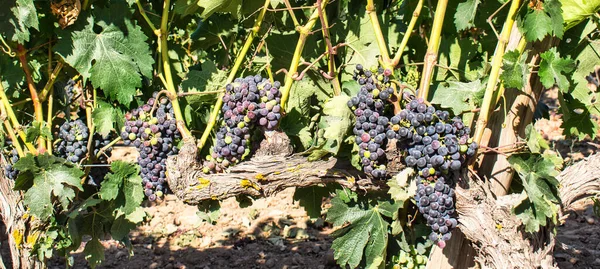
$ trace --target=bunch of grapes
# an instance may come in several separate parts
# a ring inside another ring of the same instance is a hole
[[[236,78],[233,83],[226,85],[223,99],[223,105],[221,109],[222,120],[222,124],[219,128],[216,135],[216,142],[211,151],[211,155],[207,157],[203,170],[206,174],[212,171],[219,172],[229,166],[237,163],[250,153],[252,131],[258,126],[268,130],[274,130],[278,124],[281,117],[281,105],[280,107],[281,94],[279,90],[280,84],[277,80],[272,85],[269,80],[258,75],[241,78]]]
[[[360,89],[356,96],[352,97],[347,104],[353,112],[356,117],[356,122],[353,130],[355,137],[355,141],[359,148],[359,154],[364,172],[371,175],[376,178],[383,178],[386,176],[385,157],[385,148],[387,144],[388,137],[386,134],[389,128],[389,118],[384,115],[385,103],[394,93],[389,76],[392,72],[388,69],[379,68],[375,70],[365,70],[361,64],[356,66],[353,78],[359,83]]]
[[[92,140],[94,150],[93,151],[94,156],[98,156],[96,164],[100,164],[100,166],[94,166],[90,169],[89,173],[89,177],[88,184],[95,186],[99,186],[99,185],[109,171],[108,159],[111,155],[113,147],[109,147],[104,150],[102,154],[98,155],[101,149],[108,145],[114,138],[112,133],[107,134],[106,136],[96,133],[93,137],[93,142]]]
[[[457,226],[457,221],[454,215],[454,188],[460,170],[470,157],[474,156],[478,147],[469,137],[470,128],[465,127],[461,119],[457,117],[451,119],[447,111],[437,110],[432,106],[426,104],[422,98],[410,100],[405,109],[390,119],[391,128],[392,132],[388,132],[388,138],[396,138],[398,142],[398,148],[407,153],[404,159],[406,166],[411,167],[418,171],[417,182],[417,192],[415,196],[419,210],[424,216],[432,230],[429,238],[441,247],[445,247],[445,243],[451,236],[450,231]]]
[[[10,150],[11,144],[12,146],[12,141],[8,140],[7,141],[7,146],[4,150],[5,152],[4,156],[10,156],[10,159],[6,160],[5,171],[5,176],[11,180],[15,180],[18,175],[18,170],[14,169],[13,165],[19,160],[19,156],[17,151],[16,148],[12,148],[12,150]]]
[[[393,258],[395,264],[391,267],[394,269],[414,269],[412,268],[422,269],[426,268],[426,264],[428,259],[428,256],[418,253],[412,246],[410,253],[401,249],[398,256]]]
[[[54,151],[56,156],[64,158],[73,163],[78,163],[85,157],[88,151],[87,146],[87,142],[89,134],[89,130],[85,123],[80,119],[75,120],[69,120],[64,122],[59,128],[57,137],[61,140],[55,147]]]
[[[155,92],[148,102],[142,106],[129,112],[125,116],[126,122],[120,133],[125,145],[134,145],[137,149],[139,153],[138,162],[141,168],[141,175],[145,191],[145,195],[152,201],[162,197],[166,189],[166,163],[167,157],[172,155],[177,154],[176,140],[180,139],[180,134],[177,127],[171,102],[166,96],[157,100],[158,93]]]

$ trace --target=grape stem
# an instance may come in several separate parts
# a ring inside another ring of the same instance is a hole
[[[34,112],[35,120],[40,123],[44,123],[43,115],[42,106],[34,83],[32,77],[31,72],[28,65],[26,57],[26,51],[22,44],[18,44],[17,48],[17,52],[21,66],[25,74],[27,82],[34,108]],[[45,140],[43,137],[39,137],[38,142],[39,142],[38,146],[38,150],[44,151],[46,147]]]
[[[157,31],[156,27],[154,25],[147,15],[140,1],[141,0],[136,0],[136,5],[137,3],[138,9],[139,11],[142,16],[154,33],[158,32]]]
[[[24,143],[27,148],[32,154],[37,155],[38,153],[37,149],[29,142],[27,142],[26,136],[24,132],[22,131],[22,127],[16,117],[8,98],[7,99],[6,93],[1,83],[0,84],[0,99],[2,103],[2,107],[1,111],[3,116],[8,116],[12,124],[12,129],[17,130],[18,135]],[[13,139],[13,143],[17,143],[19,142]]]
[[[265,0],[263,7],[256,19],[254,25],[245,42],[244,45],[238,54],[235,61],[234,65],[231,69],[230,73],[225,84],[231,83],[234,79],[238,70],[240,67],[254,39],[258,34],[261,25],[268,7],[270,3],[270,0]],[[202,135],[198,144],[199,151],[201,151],[208,139],[212,130],[216,124],[217,119],[221,108],[223,104],[223,100],[224,92],[221,92],[218,96],[216,102],[210,115],[210,117],[206,127]]]
[[[392,61],[392,66],[396,66],[398,65],[403,54],[404,50],[406,47],[412,32],[420,15],[421,9],[422,9],[424,0],[419,0],[419,1],[416,6],[411,19],[399,47],[398,51],[397,51],[395,56]]]
[[[388,50],[386,41],[385,41],[379,22],[376,12],[376,9],[373,0],[367,0],[366,11],[370,19],[374,32],[377,42],[381,56],[384,68],[392,70],[394,69],[391,66],[391,61]]]
[[[475,132],[473,138],[474,141],[481,145],[481,141],[491,112],[495,104],[496,85],[499,77],[502,65],[502,61],[506,48],[521,1],[519,0],[512,0],[506,21],[504,23],[500,37],[496,47],[494,55],[491,62],[491,69],[482,104],[481,110],[478,118],[476,124]]]
[[[427,52],[424,59],[425,64],[423,68],[418,97],[422,98],[427,101],[430,86],[433,75],[433,70],[437,62],[438,52],[441,40],[441,33],[443,25],[445,14],[447,8],[448,0],[439,0],[437,4],[428,46]]]
[[[107,149],[113,146],[120,141],[121,141],[121,137],[119,135],[118,137],[114,139],[105,146],[101,148],[98,152],[95,157],[98,159]]]
[[[336,68],[335,59],[334,55],[338,53],[333,47],[331,41],[329,30],[329,23],[327,17],[326,11],[322,6],[322,0],[317,0],[317,8],[319,12],[319,16],[321,24],[322,33],[325,40],[327,46],[326,51],[328,58],[328,69],[327,76],[323,75],[328,79],[332,80],[334,96],[339,96],[341,93],[341,85],[338,77],[336,73]]]
[[[44,102],[48,98],[51,93],[53,86],[58,75],[62,69],[63,65],[64,67],[63,62],[59,61],[50,75],[48,80],[41,92],[39,96],[39,98],[40,102]]]
[[[288,73],[286,74],[285,81],[284,85],[281,90],[282,97],[281,98],[281,108],[284,112],[288,100],[291,87],[294,82],[294,77],[297,76],[297,70],[300,62],[303,49],[307,38],[319,17],[319,7],[316,7],[309,19],[305,25],[297,28],[298,33],[299,31],[299,36],[298,40],[290,66]],[[320,8],[325,8],[329,0],[323,0]]]
[[[46,123],[49,128],[52,128],[53,114],[53,87],[50,87],[50,90],[48,94],[47,103],[48,101],[47,119]],[[47,142],[47,150],[49,154],[52,154],[52,139],[48,137]]]
[[[166,84],[167,91],[170,93],[171,101],[178,127],[184,139],[191,137],[191,134],[185,125],[183,116],[178,99],[176,98],[177,92],[173,81],[169,59],[167,42],[168,34],[168,25],[170,5],[170,0],[165,0],[164,2],[162,15],[160,29],[154,31],[158,38],[158,51],[161,55],[163,72]],[[151,26],[152,24],[148,21]]]
[[[5,109],[3,105],[0,105],[2,116],[1,118],[3,122],[6,129],[6,131],[11,139],[12,143],[12,144],[16,149],[18,153],[19,157],[24,157],[25,155],[23,150],[16,136],[13,128],[8,120],[6,120],[6,113]]]

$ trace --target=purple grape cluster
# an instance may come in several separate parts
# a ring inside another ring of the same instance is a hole
[[[407,153],[404,159],[406,166],[414,168],[418,171],[417,182],[417,192],[415,196],[419,210],[424,216],[432,230],[429,238],[441,247],[445,247],[445,242],[451,238],[451,230],[456,227],[457,221],[454,215],[454,188],[461,169],[469,159],[475,155],[478,145],[469,138],[470,129],[464,125],[461,119],[457,117],[451,118],[447,111],[437,110],[432,106],[426,104],[422,98],[413,99],[407,104],[406,108],[390,119],[390,129],[386,134],[389,139],[394,138],[398,140],[398,149]]]
[[[353,78],[359,83],[360,89],[356,96],[352,97],[347,104],[356,117],[356,121],[353,131],[355,138],[355,142],[359,147],[359,154],[364,172],[371,175],[376,178],[385,178],[386,174],[385,159],[385,150],[388,140],[386,132],[389,128],[389,118],[384,115],[385,103],[394,93],[390,80],[391,71],[380,68],[374,70],[366,70],[359,64],[354,72]]]
[[[5,156],[10,156],[5,166],[5,175],[8,179],[13,180],[15,180],[18,175],[18,170],[14,169],[13,165],[19,160],[19,156],[17,151],[14,147],[12,150],[6,152]],[[9,149],[12,143],[12,141],[8,141],[6,149]]]
[[[140,107],[129,112],[125,116],[125,125],[120,132],[125,145],[131,145],[135,146],[139,153],[138,162],[141,168],[142,183],[144,187],[146,196],[151,201],[161,198],[167,189],[165,171],[166,173],[166,161],[168,156],[177,154],[178,150],[175,142],[182,137],[178,131],[171,102],[167,97],[163,97],[157,100],[158,93],[155,92],[148,102]]]
[[[89,130],[86,124],[80,119],[75,120],[66,120],[59,128],[57,137],[61,140],[56,145],[54,149],[55,155],[64,158],[68,161],[75,163],[79,162],[88,154],[87,143],[89,135]]]
[[[241,78],[237,78],[225,87],[225,93],[223,97],[223,105],[221,109],[222,120],[222,124],[219,128],[216,135],[216,141],[211,151],[211,155],[207,157],[203,170],[205,173],[216,172],[221,172],[225,168],[236,164],[250,153],[252,131],[257,127],[263,128],[267,130],[274,130],[278,124],[281,117],[281,105],[280,107],[281,94],[279,90],[280,84],[277,80],[273,84],[267,79],[258,75]]]

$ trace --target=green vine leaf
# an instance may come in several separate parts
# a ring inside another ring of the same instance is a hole
[[[548,35],[552,36],[553,35],[559,38],[562,38],[564,33],[563,26],[563,19],[561,7],[561,3],[557,0],[548,0],[543,3],[542,9],[530,9],[525,15],[523,19],[519,18],[519,27],[524,34],[527,41],[530,42],[541,40]]]
[[[72,32],[71,36],[62,36],[55,48],[56,52],[64,58],[66,62],[78,71],[85,79],[89,79],[95,88],[101,88],[110,100],[114,100],[128,107],[132,101],[138,87],[142,87],[142,76],[151,77],[154,63],[147,42],[147,36],[142,32],[140,27],[134,24],[126,18],[123,22],[114,23],[101,17],[90,16],[82,30]],[[124,30],[117,26],[123,24]]]
[[[203,19],[206,19],[216,12],[230,13],[237,19],[241,10],[242,4],[242,0],[213,0],[209,1],[197,0],[178,0],[175,4],[175,13],[185,16],[195,13],[199,11],[200,12],[199,16]]]
[[[514,207],[513,212],[524,222],[526,232],[537,232],[540,226],[546,226],[548,217],[555,222],[559,206],[558,187],[559,183],[556,177],[559,173],[553,160],[546,158],[542,155],[538,154],[518,154],[509,156],[508,161],[518,174],[521,179],[524,188],[521,203]]]
[[[98,101],[98,107],[95,108],[92,113],[93,122],[95,127],[96,132],[104,136],[108,135],[114,127],[114,124],[122,120],[120,116],[119,110],[110,104],[105,102]]]
[[[574,70],[576,66],[575,61],[568,56],[567,58],[561,58],[556,48],[551,48],[551,49],[541,54],[540,56],[542,59],[539,65],[538,74],[543,86],[547,88],[552,88],[555,84],[561,91],[566,92],[570,89],[570,84],[569,80],[565,74],[569,74]]]
[[[300,188],[296,188],[293,198],[295,201],[299,201],[300,206],[304,208],[310,218],[317,218],[321,216],[321,213],[323,198],[329,197],[330,193],[328,186],[309,186],[311,187]]]
[[[468,0],[458,4],[454,18],[454,22],[457,30],[465,30],[474,26],[473,22],[474,22],[475,17],[480,0]]]
[[[384,219],[384,215],[380,211],[378,206],[371,208],[364,209],[359,207],[358,205],[352,206],[347,205],[342,199],[337,196],[330,201],[332,205],[327,214],[327,221],[331,222],[336,226],[349,225],[335,232],[336,238],[332,245],[334,252],[334,256],[338,264],[343,267],[357,268],[364,256],[366,268],[378,268],[385,260],[388,238],[388,231],[389,223]]]
[[[202,65],[202,70],[190,70],[187,75],[186,79],[182,81],[181,85],[184,92],[190,93],[222,90],[227,79],[227,73],[224,71],[217,68],[213,61],[207,60]],[[199,94],[195,95],[189,95],[185,97],[186,101],[193,106],[199,106],[208,103],[212,103],[216,100],[217,94]]]
[[[501,73],[500,78],[503,82],[506,88],[511,88],[522,89],[527,82],[530,71],[528,67],[526,62],[527,56],[527,52],[525,52],[521,55],[518,50],[514,50],[506,53],[503,58],[502,75]]]
[[[3,3],[13,7],[8,8],[6,5],[0,13],[0,33],[11,40],[20,44],[24,44],[30,40],[30,33],[29,29],[32,28],[39,31],[39,26],[38,15],[33,0],[17,0],[15,1],[8,1],[8,3]]]
[[[40,122],[34,121],[28,129],[27,127],[26,134],[26,141],[29,142],[33,142],[37,140],[40,137],[47,139],[52,139],[52,134],[49,127],[44,123],[46,122]]]
[[[16,178],[15,185],[30,185],[24,196],[24,203],[29,209],[31,214],[43,221],[48,220],[54,212],[53,199],[57,200],[64,210],[67,210],[72,201],[75,196],[75,189],[83,191],[80,179],[83,175],[83,172],[72,164],[67,162],[63,159],[46,154],[35,156],[31,154],[21,158],[13,167],[24,174]],[[32,185],[24,183],[24,181],[33,183]]]
[[[92,239],[88,242],[87,242],[83,251],[85,258],[88,262],[91,267],[94,268],[102,262],[105,258],[104,252],[104,248],[103,246],[97,237],[92,237]]]
[[[574,0],[561,0],[560,2],[562,5],[562,14],[564,21],[565,25],[565,29],[569,29],[591,16],[600,11],[600,1]]]
[[[347,103],[350,99],[349,96],[341,95],[333,98],[323,104],[323,114],[319,126],[325,130],[323,136],[327,141],[323,148],[333,154],[337,154],[348,132],[353,124],[353,112],[347,107]]]
[[[433,90],[431,103],[440,105],[441,107],[450,109],[455,116],[463,112],[469,111],[477,107],[479,101],[478,95],[482,94],[486,86],[479,80],[476,80],[468,83],[453,81],[448,81],[448,86],[439,85]]]
[[[409,167],[404,169],[399,173],[387,182],[387,183],[390,188],[388,192],[393,200],[402,205],[408,200],[414,196],[417,188],[415,180],[411,180],[411,179],[415,173],[414,169]]]
[[[542,153],[547,149],[549,149],[549,146],[546,140],[538,133],[533,124],[528,124],[525,129],[525,133],[527,140],[527,145],[529,149],[532,153],[536,153],[540,154]]]

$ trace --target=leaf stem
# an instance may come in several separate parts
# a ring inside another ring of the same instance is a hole
[[[158,49],[161,54],[163,71],[164,75],[167,85],[167,90],[170,94],[170,100],[174,111],[175,117],[177,121],[177,125],[181,132],[184,139],[191,137],[191,134],[185,125],[184,117],[183,117],[178,99],[177,98],[177,92],[175,88],[172,76],[169,59],[168,52],[167,40],[168,34],[167,29],[169,17],[170,0],[165,0],[164,2],[160,31],[156,32],[158,35],[159,40],[159,44]]]
[[[406,47],[412,32],[420,15],[421,10],[423,6],[424,0],[419,0],[419,1],[416,6],[411,19],[407,28],[404,35],[398,50],[393,60],[392,61],[392,65],[396,67],[399,63],[404,51]]]
[[[379,22],[376,12],[376,9],[373,0],[367,0],[366,12],[369,16],[374,32],[382,59],[385,68],[392,70],[391,66],[389,66],[391,63],[386,41],[385,41]]]
[[[326,12],[321,5],[322,0],[317,0],[317,8],[319,12],[319,16],[321,24],[322,32],[324,38],[327,46],[326,48],[326,52],[328,56],[328,76],[332,78],[332,82],[333,86],[334,96],[339,96],[341,93],[341,85],[338,77],[336,73],[336,67],[334,54],[335,56],[336,52],[333,48],[331,41],[329,30],[329,24]]]
[[[140,1],[141,0],[136,0],[136,3],[138,7],[138,9],[140,13],[149,26],[152,30],[152,31],[156,33],[157,31],[156,27],[154,25],[147,15]]]
[[[447,8],[448,0],[439,0],[437,4],[433,23],[427,51],[424,61],[425,63],[422,74],[422,78],[420,83],[419,96],[417,96],[427,100],[428,94],[429,89],[433,74],[433,69],[437,62],[438,52],[441,39],[441,33],[443,25],[445,14]]]
[[[494,97],[496,93],[496,87],[502,66],[502,62],[505,51],[513,26],[517,12],[520,6],[521,0],[512,0],[506,21],[504,23],[499,40],[496,47],[494,55],[491,62],[492,67],[490,73],[483,100],[481,110],[476,125],[475,133],[473,137],[474,141],[480,144],[492,109],[496,99]]]
[[[33,81],[30,69],[29,69],[26,57],[26,51],[22,44],[18,44],[17,49],[18,54],[20,63],[23,70],[26,76],[26,79],[30,93],[34,108],[34,112],[35,120],[41,124],[44,120],[43,117],[43,113],[41,103],[37,91],[35,87],[35,83]],[[42,137],[40,137],[38,147],[40,150],[44,150],[46,148],[45,139]]]
[[[8,116],[12,124],[13,129],[16,129],[19,136],[25,145],[32,154],[37,155],[38,153],[37,149],[33,145],[27,141],[25,133],[22,131],[22,127],[16,117],[8,98],[7,97],[4,89],[1,82],[0,84],[0,99],[2,103],[2,112]]]
[[[238,70],[240,67],[249,49],[252,44],[254,37],[257,36],[265,14],[270,3],[270,0],[266,0],[261,11],[255,21],[254,25],[245,42],[244,45],[238,54],[225,84],[231,83],[234,79]],[[221,92],[218,96],[215,104],[211,112],[209,120],[205,129],[202,135],[198,144],[199,150],[202,150],[212,130],[216,124],[217,118],[219,114],[223,101],[224,92]]]
[[[281,90],[282,95],[281,100],[281,108],[285,111],[286,104],[289,97],[290,90],[293,83],[295,81],[294,76],[297,75],[297,70],[300,62],[303,49],[307,38],[319,17],[319,8],[317,7],[313,12],[310,17],[307,23],[303,26],[297,29],[300,35],[298,39],[297,45],[289,68],[285,78],[285,83]],[[327,5],[328,1],[329,0],[323,0],[321,9]]]

